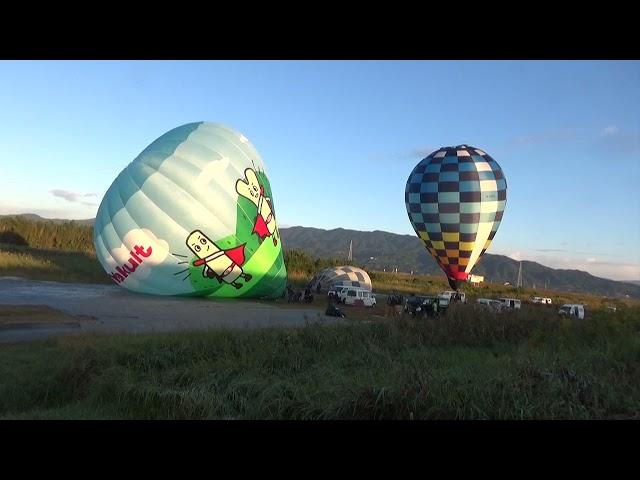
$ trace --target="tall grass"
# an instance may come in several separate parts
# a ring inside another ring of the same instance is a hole
[[[448,317],[425,321],[412,319],[328,327],[313,325],[298,329],[218,331],[125,336],[68,338],[39,344],[6,346],[0,349],[0,418],[262,419],[599,419],[640,418],[640,317],[638,310],[613,317],[597,311],[588,322],[526,314],[499,315],[467,306],[453,307]]]
[[[65,282],[114,283],[105,273],[94,254],[81,252],[68,252],[60,250],[47,250],[5,245],[1,245],[0,250],[0,276],[14,276],[36,280],[60,281]]]

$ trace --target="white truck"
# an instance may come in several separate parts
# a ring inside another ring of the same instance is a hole
[[[376,298],[374,294],[368,290],[361,287],[347,287],[342,289],[338,295],[342,303],[349,305],[362,305],[366,307],[372,307],[376,305]]]
[[[514,309],[520,309],[521,307],[521,302],[519,299],[507,298],[499,298],[497,299],[504,307]]]

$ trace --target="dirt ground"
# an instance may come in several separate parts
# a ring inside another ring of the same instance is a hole
[[[248,300],[185,298],[136,294],[117,286],[34,281],[19,278],[0,277],[0,343],[36,340],[56,335],[87,333],[134,333],[215,328],[249,328],[298,327],[313,323],[330,324],[348,321],[334,317],[325,316],[326,302],[319,298],[312,304],[287,304],[286,300],[263,302]]]

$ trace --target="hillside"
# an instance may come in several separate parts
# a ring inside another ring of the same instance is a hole
[[[428,254],[417,237],[409,235],[401,235],[380,231],[367,232],[343,229],[325,230],[307,227],[280,228],[283,246],[288,249],[299,249],[320,257],[348,257],[349,241],[353,240],[353,259],[355,263],[371,270],[390,271],[397,268],[399,272],[410,272],[434,275],[443,275],[433,258]],[[531,261],[522,261],[523,283],[525,287],[534,287],[571,292],[590,293],[603,296],[640,298],[640,285],[600,278],[579,270],[553,269]],[[498,283],[508,282],[516,284],[520,262],[505,256],[486,253],[473,270],[475,274],[484,276],[487,281]]]

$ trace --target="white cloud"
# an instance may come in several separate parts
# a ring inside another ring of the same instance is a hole
[[[507,256],[514,260],[518,261],[523,260],[521,252],[517,251],[516,252],[512,252],[507,254]]]
[[[587,272],[598,277],[621,281],[636,280],[640,279],[640,264],[600,260],[596,257],[579,257],[571,256],[561,252],[555,254],[549,249],[542,253],[536,253],[536,250],[528,251],[490,251],[490,253],[505,255],[517,261],[524,260],[532,261],[554,269],[562,269],[579,270]]]
[[[614,135],[619,132],[619,128],[618,127],[614,125],[610,125],[610,126],[605,127],[602,132],[602,135],[607,136]]]
[[[81,200],[82,198],[98,196],[94,193],[82,194],[61,189],[54,189],[49,191],[53,196],[57,197],[62,198],[67,201],[74,203],[80,203],[86,206],[97,206],[93,203],[86,202]]]

